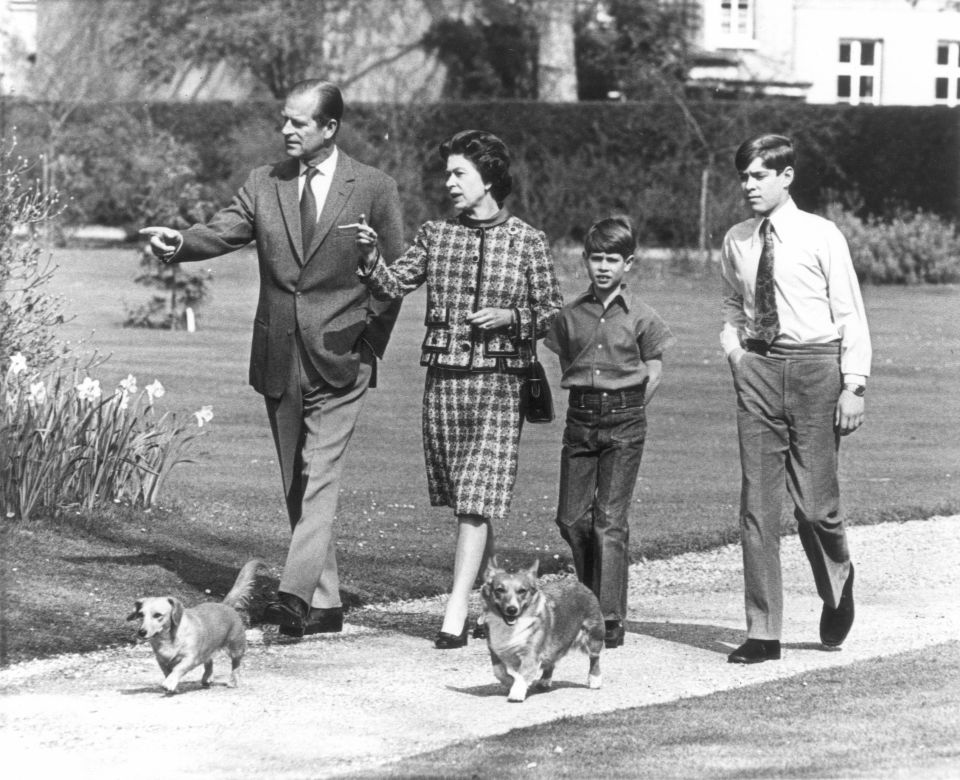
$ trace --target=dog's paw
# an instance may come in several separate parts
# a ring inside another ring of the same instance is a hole
[[[167,696],[175,695],[178,686],[176,682],[171,683],[165,680],[162,686]]]
[[[508,694],[507,700],[510,702],[522,702],[525,700],[527,693],[527,686],[524,684],[515,683],[511,688]]]
[[[602,674],[597,674],[588,676],[588,688],[596,690],[602,687]]]
[[[537,688],[545,691],[552,689],[552,678],[541,678],[536,684]]]

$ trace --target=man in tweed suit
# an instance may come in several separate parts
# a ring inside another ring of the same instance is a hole
[[[154,253],[166,262],[197,261],[229,253],[255,240],[260,268],[260,295],[254,322],[249,382],[264,397],[279,459],[292,535],[276,601],[267,606],[264,619],[279,625],[281,633],[292,636],[342,630],[342,618],[334,527],[344,455],[368,387],[375,383],[376,357],[382,357],[400,305],[375,302],[357,276],[358,254],[353,230],[337,227],[366,222],[376,227],[385,259],[393,260],[402,250],[402,215],[396,183],[384,173],[360,163],[338,150],[335,142],[344,109],[340,90],[328,81],[308,80],[294,86],[284,102],[281,130],[289,160],[255,169],[230,204],[206,223],[181,232],[163,227],[144,228]]]

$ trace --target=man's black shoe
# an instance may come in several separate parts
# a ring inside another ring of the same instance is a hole
[[[605,628],[604,643],[606,648],[614,648],[622,646],[624,643],[625,630],[620,620],[607,620],[605,623]]]
[[[343,623],[343,611],[342,607],[330,608],[315,608],[311,607],[303,631],[303,635],[311,635],[323,633],[334,633],[342,631]],[[283,633],[282,627],[280,632]]]
[[[728,656],[728,663],[752,664],[772,660],[779,660],[781,656],[780,640],[763,640],[750,638]]]
[[[855,613],[853,593],[854,573],[852,562],[847,579],[842,590],[841,598],[836,608],[832,608],[824,604],[820,621],[820,637],[823,644],[828,647],[839,647],[846,638],[853,624]]]
[[[295,595],[279,591],[277,600],[270,603],[266,606],[263,616],[264,622],[279,626],[280,633],[286,636],[302,637],[304,633],[305,625],[309,609],[308,604]]]

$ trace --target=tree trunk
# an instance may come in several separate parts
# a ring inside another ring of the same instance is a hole
[[[538,100],[546,102],[575,102],[578,98],[574,43],[574,27],[576,0],[540,0],[536,12],[539,43],[538,50]]]

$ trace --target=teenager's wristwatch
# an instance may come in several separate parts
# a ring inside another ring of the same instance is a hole
[[[849,383],[845,383],[843,386],[843,390],[849,391],[854,395],[858,397],[864,397],[866,389],[865,385]]]

